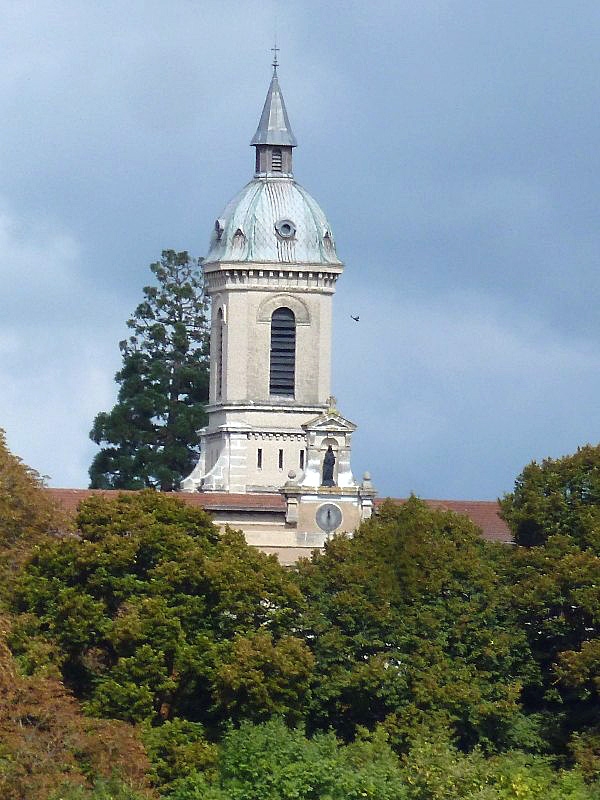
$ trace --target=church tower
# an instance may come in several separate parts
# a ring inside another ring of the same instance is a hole
[[[191,474],[182,482],[182,490],[234,493],[277,492],[292,478],[295,485],[311,486],[315,490],[322,482],[323,459],[331,444],[335,457],[335,486],[357,487],[350,468],[350,439],[354,426],[337,413],[330,385],[332,317],[332,300],[343,265],[337,255],[332,229],[320,205],[293,177],[293,150],[297,146],[279,85],[276,62],[257,130],[250,143],[255,149],[255,176],[235,197],[215,221],[207,257],[203,262],[206,290],[211,299],[211,330],[209,424],[202,432],[200,460]]]

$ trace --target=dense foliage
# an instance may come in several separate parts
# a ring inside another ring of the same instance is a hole
[[[107,499],[95,496],[83,504],[77,520],[81,536],[48,542],[44,548],[35,551],[15,597],[20,611],[24,611],[13,637],[24,663],[32,663],[33,657],[51,642],[57,643],[62,672],[69,686],[84,700],[90,713],[136,722],[168,720],[179,717],[201,722],[217,731],[224,721],[259,720],[274,714],[288,714],[291,720],[301,716],[314,664],[309,648],[290,632],[304,600],[293,579],[275,560],[246,545],[241,533],[228,530],[221,536],[203,511],[184,504],[174,497],[147,490]]]
[[[568,537],[580,548],[600,552],[600,447],[587,445],[578,449],[575,454],[557,460],[547,459],[541,463],[531,462],[516,479],[514,491],[503,498],[501,505],[504,517],[510,525],[517,543],[526,547],[543,546],[551,536],[560,535]]]
[[[10,592],[15,576],[32,547],[36,543],[48,533],[69,527],[69,523],[41,490],[43,483],[38,473],[23,464],[21,460],[9,451],[6,445],[4,430],[0,429],[0,601]]]
[[[170,800],[285,800],[312,800],[317,797],[332,800],[361,800],[366,797],[381,800],[404,800],[407,796],[398,761],[381,731],[373,737],[364,737],[347,746],[341,745],[333,734],[319,734],[309,740],[298,730],[291,730],[280,720],[275,719],[257,726],[244,722],[238,730],[230,730],[224,738],[221,748],[217,771],[208,774],[192,773],[184,778],[175,780],[167,790]]]
[[[8,451],[3,434],[0,430],[0,797],[4,800],[47,800],[51,796],[67,798],[64,788],[84,799],[91,783],[96,782],[95,798],[102,800],[101,787],[109,787],[117,800],[135,800],[152,797],[146,776],[151,768],[139,738],[131,727],[123,723],[84,717],[78,703],[62,683],[57,659],[58,643],[49,640],[31,644],[30,658],[44,666],[28,677],[8,646],[15,621],[8,608],[14,601],[15,582],[22,565],[47,542],[67,541],[71,536],[69,523],[44,493],[40,477]]]
[[[526,640],[515,621],[507,590],[496,574],[488,546],[481,539],[472,521],[448,512],[433,510],[413,497],[402,507],[386,504],[376,518],[363,525],[353,539],[335,538],[325,552],[299,568],[300,582],[308,601],[303,623],[308,641],[312,641],[317,665],[310,720],[314,728],[334,728],[340,735],[351,739],[358,725],[371,727],[382,722],[398,748],[405,749],[413,737],[437,730],[449,730],[463,749],[478,745],[490,750],[511,746],[524,722],[519,703],[521,688],[532,671]]]
[[[572,457],[527,466],[500,505],[520,544],[516,547],[489,545],[467,518],[430,508],[414,497],[400,507],[388,503],[350,539],[336,536],[324,552],[290,570],[246,545],[240,532],[217,530],[205,513],[172,495],[146,491],[90,499],[81,505],[74,534],[46,501],[38,479],[0,444],[0,535],[7,577],[0,620],[0,796],[36,800],[300,800],[370,798],[374,800],[520,800],[598,800],[600,796],[600,638],[600,566],[597,489],[600,448],[585,447]]]
[[[209,332],[202,281],[197,262],[186,253],[165,250],[160,261],[150,266],[158,285],[144,287],[144,299],[127,323],[133,334],[119,344],[124,364],[115,377],[120,386],[117,403],[110,412],[101,412],[96,416],[90,436],[96,444],[103,445],[90,467],[91,488],[138,489],[155,486],[166,492],[177,489],[182,478],[191,472],[198,458],[198,431],[206,422],[204,406],[208,399],[209,367]]]
[[[150,766],[142,744],[131,727],[123,723],[101,719],[89,719],[83,716],[79,706],[57,677],[39,675],[28,677],[22,675],[6,644],[7,618],[0,618],[0,797],[4,800],[46,800],[52,791],[60,792],[66,781],[83,796],[90,780],[109,782],[116,788],[136,785],[139,799],[150,797],[147,776]],[[121,779],[114,777],[117,772]]]
[[[527,634],[530,650],[539,668],[539,681],[527,687],[524,699],[525,708],[542,719],[545,735],[553,751],[561,753],[570,752],[591,775],[600,774],[600,447],[585,446],[572,455],[561,459],[529,464],[517,479],[514,492],[506,496],[501,503],[503,513],[520,545],[505,565],[507,582],[513,585],[512,603],[519,616],[519,624]]]

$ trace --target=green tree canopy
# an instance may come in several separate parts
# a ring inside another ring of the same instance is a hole
[[[171,495],[148,490],[91,498],[80,507],[76,533],[64,526],[45,497],[38,478],[0,443],[0,541],[5,571],[4,600],[14,614],[0,612],[0,794],[9,798],[97,800],[159,796],[173,800],[229,800],[373,797],[437,800],[453,797],[469,800],[598,800],[600,767],[600,571],[594,490],[596,448],[584,448],[574,456],[525,469],[502,510],[516,532],[524,519],[536,538],[516,548],[487,544],[468,518],[432,509],[414,497],[401,507],[388,503],[351,538],[338,537],[293,572],[247,545],[240,532],[218,530],[204,512]]]
[[[518,544],[525,546],[543,545],[551,535],[560,534],[570,537],[581,548],[590,547],[600,555],[600,446],[587,445],[578,449],[576,453],[559,459],[546,459],[540,464],[534,461],[527,465],[516,480],[514,491],[506,495],[501,502],[502,515],[509,525]]]
[[[341,536],[330,541],[325,553],[300,566],[299,580],[307,599],[307,610],[302,620],[304,636],[314,650],[318,680],[314,687],[310,721],[319,728],[331,726],[347,739],[358,726],[384,723],[396,745],[405,749],[411,738],[424,731],[449,730],[466,749],[478,744],[492,749],[512,744],[516,727],[521,726],[520,693],[531,667],[526,641],[510,609],[506,592],[495,570],[492,546],[482,541],[479,531],[467,517],[432,509],[413,497],[404,506],[384,505],[377,517],[362,525],[351,540]]]
[[[101,412],[96,417],[89,437],[102,448],[94,458],[90,470],[91,488],[135,489],[157,487],[164,491],[177,489],[182,478],[192,470],[198,457],[198,430],[207,422],[204,406],[208,398],[209,368],[209,330],[201,275],[196,261],[185,252],[163,251],[161,261],[150,266],[158,284],[144,287],[144,299],[127,323],[133,334],[119,344],[124,363],[115,377],[120,386],[117,403],[110,412]]]
[[[77,797],[86,798],[93,777],[108,779],[118,774],[131,786],[137,786],[141,793],[135,795],[136,800],[150,797],[148,782],[145,777],[150,767],[141,742],[132,727],[122,722],[86,718],[75,700],[58,679],[52,674],[24,676],[7,645],[11,621],[8,616],[0,615],[0,797],[4,800],[45,800],[57,790],[56,798],[67,796],[58,790],[67,779]],[[134,792],[121,797],[133,800]]]
[[[20,566],[37,542],[51,531],[64,530],[71,527],[65,515],[55,507],[43,490],[43,482],[38,473],[24,464],[19,458],[11,453],[6,445],[4,430],[0,429],[0,603],[8,599],[14,579]]]
[[[136,722],[146,720],[157,722],[178,717],[205,723],[214,733],[228,720],[263,719],[276,712],[294,719],[302,716],[312,677],[313,658],[306,644],[289,634],[303,605],[303,598],[291,575],[276,560],[246,545],[242,533],[228,530],[221,534],[202,510],[189,506],[174,496],[147,490],[109,498],[93,497],[83,504],[77,521],[81,536],[49,540],[33,554],[16,595],[17,609],[23,613],[13,635],[13,645],[25,664],[33,664],[44,646],[56,654],[64,678],[93,714]]]
[[[600,705],[600,446],[593,447],[588,445],[561,459],[530,463],[517,478],[514,492],[505,496],[501,503],[503,516],[508,522],[519,545],[511,558],[505,560],[508,582],[513,586],[512,603],[527,634],[531,650],[539,667],[540,682],[530,685],[526,694],[527,707],[545,720],[546,737],[555,753],[570,751],[590,774],[600,774],[600,725],[597,718]]]

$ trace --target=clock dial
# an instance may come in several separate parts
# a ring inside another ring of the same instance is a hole
[[[325,532],[330,533],[336,530],[340,525],[342,521],[342,513],[339,507],[332,503],[324,503],[317,509],[315,517],[317,525]]]

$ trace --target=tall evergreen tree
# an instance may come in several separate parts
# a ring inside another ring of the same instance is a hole
[[[90,438],[103,448],[95,456],[89,471],[91,488],[137,489],[153,486],[167,492],[177,489],[182,478],[191,471],[198,457],[199,438],[197,432],[207,421],[204,406],[208,399],[209,371],[209,325],[201,275],[197,261],[184,252],[165,250],[160,261],[150,265],[158,285],[143,287],[144,299],[127,323],[133,334],[119,343],[124,364],[115,377],[120,386],[117,403],[110,412],[101,412],[95,418]]]

